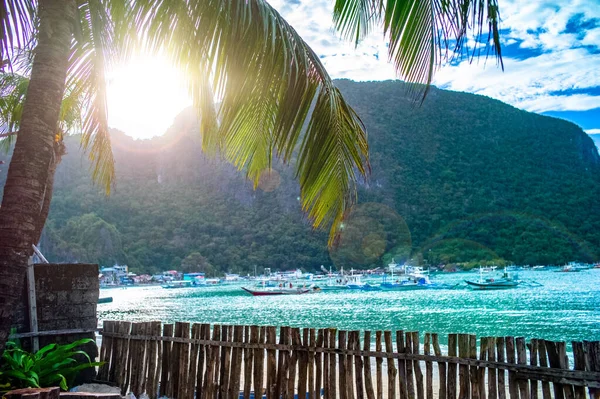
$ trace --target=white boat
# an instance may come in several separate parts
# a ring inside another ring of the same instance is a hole
[[[503,275],[500,277],[495,277],[489,276],[488,272],[484,268],[480,268],[479,280],[475,281],[465,280],[469,287],[475,290],[496,290],[509,289],[518,287],[521,282],[516,274],[509,273],[505,268]]]
[[[422,268],[415,267],[415,271],[407,275],[407,278],[402,280],[398,279],[395,281],[392,273],[390,281],[385,281],[380,284],[381,289],[386,290],[391,290],[404,291],[426,289],[437,289],[452,288],[446,284],[440,284],[432,282],[427,274],[423,270]]]
[[[189,280],[173,280],[175,281],[170,281],[163,285],[162,284],[162,288],[168,289],[177,288],[187,288],[194,287],[193,281]]]

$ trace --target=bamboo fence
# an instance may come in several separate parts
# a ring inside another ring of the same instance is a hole
[[[442,353],[438,334],[425,333],[421,342],[419,332],[392,331],[344,331],[340,330],[262,326],[220,325],[180,323],[104,321],[100,359],[105,364],[99,368],[98,379],[117,384],[124,394],[130,390],[138,399],[144,392],[152,399],[163,397],[179,399],[240,398],[373,399],[585,399],[600,399],[600,341],[572,342],[572,368],[568,357],[566,343],[532,339],[528,344],[523,337],[483,337],[478,340],[474,334],[448,334],[447,354]]]

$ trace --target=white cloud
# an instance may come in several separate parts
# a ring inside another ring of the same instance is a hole
[[[591,135],[592,134],[600,134],[600,129],[589,129],[585,131],[587,132],[586,133]]]
[[[600,57],[589,57],[586,49],[579,48],[547,53],[521,60],[505,58],[505,72],[493,67],[484,68],[483,62],[470,64],[466,61],[456,66],[445,67],[436,75],[435,84],[453,90],[470,92],[486,95],[534,112],[540,112],[552,110],[587,110],[600,107],[600,97],[586,94],[568,94],[569,90],[577,89],[582,90],[600,86]]]
[[[581,94],[569,95],[569,90],[590,88],[600,86],[600,55],[590,53],[583,45],[599,46],[600,42],[600,28],[594,28],[580,34],[564,32],[569,21],[579,15],[584,21],[600,17],[600,2],[593,0],[505,0],[500,3],[502,20],[501,28],[508,31],[503,38],[505,45],[519,43],[522,48],[537,49],[541,54],[523,60],[509,57],[504,59],[505,69],[504,73],[491,62],[482,60],[471,65],[465,61],[456,66],[446,66],[439,71],[434,83],[448,89],[471,92],[486,95],[534,112],[553,110],[585,110],[600,107],[600,96]],[[316,52],[324,57],[323,62],[332,77],[359,80],[380,80],[396,78],[393,68],[387,61],[387,48],[380,29],[364,40],[357,48],[341,40],[332,29],[332,18],[333,2],[329,0],[277,0],[272,3]]]

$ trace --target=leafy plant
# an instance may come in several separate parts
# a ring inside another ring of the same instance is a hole
[[[17,342],[9,341],[0,361],[0,389],[35,388],[47,387],[59,385],[64,390],[68,390],[68,384],[72,382],[79,371],[89,368],[99,366],[103,362],[92,362],[86,352],[75,348],[95,341],[91,339],[83,339],[64,345],[50,344],[42,348],[37,353],[31,353],[23,350]],[[75,359],[75,355],[81,355],[86,358],[87,362],[81,363]]]

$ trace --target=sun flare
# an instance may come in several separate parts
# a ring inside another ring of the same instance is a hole
[[[157,57],[137,57],[131,59],[128,63],[120,66],[107,74],[107,97],[109,126],[120,130],[136,139],[146,139],[163,134],[173,122],[174,117],[191,104],[184,82],[183,76],[164,59]]]

